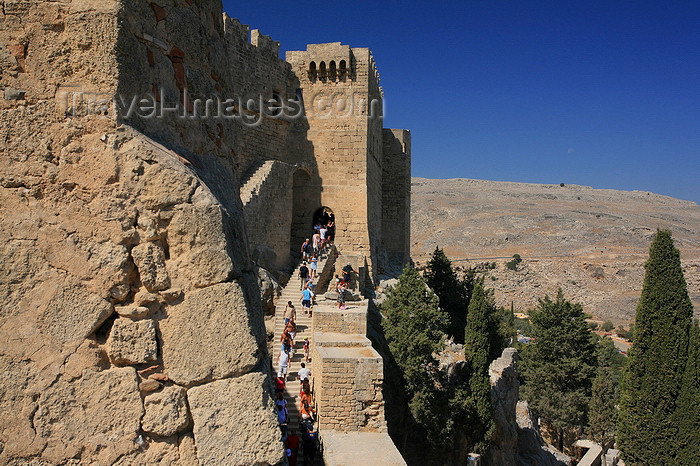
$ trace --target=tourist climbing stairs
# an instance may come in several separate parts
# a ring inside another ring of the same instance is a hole
[[[299,435],[299,408],[301,384],[298,379],[297,374],[301,363],[305,361],[303,348],[305,336],[312,340],[313,329],[311,316],[304,313],[301,303],[301,284],[298,274],[301,262],[294,270],[292,275],[277,301],[275,313],[275,335],[273,355],[274,371],[278,369],[277,362],[279,354],[282,348],[281,337],[284,327],[284,314],[287,303],[291,300],[296,309],[296,316],[297,332],[294,340],[293,355],[290,362],[285,393],[285,399],[287,400],[289,417],[288,424],[288,431],[295,430]],[[317,263],[318,277],[311,282],[316,285],[329,259],[333,260],[336,253],[332,247],[328,252],[321,254]],[[311,369],[311,360],[310,356],[306,367]],[[316,458],[315,463],[319,464],[320,456],[320,452]],[[299,457],[299,464],[304,464]]]

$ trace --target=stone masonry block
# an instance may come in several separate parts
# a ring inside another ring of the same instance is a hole
[[[116,364],[138,364],[155,361],[157,358],[157,353],[156,332],[154,323],[151,319],[135,321],[127,318],[117,318],[113,324],[107,344],[110,360]]]

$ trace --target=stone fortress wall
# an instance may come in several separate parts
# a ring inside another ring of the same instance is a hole
[[[0,464],[30,462],[60,464],[77,461],[94,464],[213,464],[277,463],[283,459],[269,388],[269,367],[255,263],[250,258],[238,185],[246,159],[281,152],[285,123],[263,120],[252,134],[241,120],[187,117],[198,109],[195,99],[238,95],[245,86],[250,95],[267,94],[286,83],[289,66],[276,58],[276,44],[255,32],[248,44],[246,28],[222,15],[220,1],[76,1],[5,1],[0,16],[0,66],[2,73],[0,172],[0,359]],[[181,109],[151,116],[155,102]],[[245,407],[231,406],[230,399],[247,399]],[[231,66],[236,60],[249,65]]]
[[[2,73],[0,172],[0,303],[0,374],[0,463],[35,457],[53,464],[71,461],[124,464],[164,462],[186,464],[273,463],[282,460],[268,387],[269,376],[256,267],[283,268],[310,228],[313,214],[324,205],[334,212],[338,226],[336,244],[371,281],[392,260],[401,265],[408,260],[409,192],[400,188],[410,181],[410,134],[403,130],[382,130],[381,113],[369,119],[370,108],[352,118],[323,118],[310,112],[314,91],[332,86],[367,102],[382,100],[378,76],[369,50],[333,44],[310,45],[306,52],[289,52],[288,61],[279,59],[279,44],[222,13],[220,1],[162,0],[77,0],[5,2],[0,17],[0,66]],[[307,117],[266,110],[266,99],[293,101],[302,95]],[[308,60],[327,63],[326,76],[311,83]],[[230,398],[251,401],[244,409],[230,406]],[[218,101],[234,98],[223,118]],[[339,78],[341,54],[346,64],[345,82]],[[368,384],[381,386],[381,372]]]

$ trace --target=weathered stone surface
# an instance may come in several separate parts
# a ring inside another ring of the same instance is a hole
[[[154,323],[151,319],[135,321],[127,318],[119,318],[114,321],[107,344],[110,360],[116,364],[138,364],[155,361],[157,357],[157,351],[156,332]]]
[[[187,293],[182,302],[169,307],[167,317],[158,323],[162,337],[162,356],[165,371],[173,381],[181,385],[190,385],[246,372],[253,368],[261,355],[259,351],[258,343],[250,327],[249,317],[243,290],[237,282],[220,284]]]
[[[145,413],[141,423],[143,431],[158,436],[166,437],[171,436],[183,430],[189,425],[190,419],[186,401],[186,390],[178,386],[170,386],[162,389],[161,391],[147,395],[144,400],[144,405]]]
[[[103,347],[96,342],[94,338],[87,338],[78,348],[78,349],[69,356],[62,368],[63,376],[69,379],[80,378],[84,370],[89,369],[95,371],[103,370],[110,367],[109,359]]]
[[[159,298],[158,294],[152,293],[142,288],[134,295],[133,301],[134,299],[134,305],[139,306],[146,307],[155,303],[158,303],[160,299]]]
[[[224,233],[224,220],[221,206],[208,204],[202,205],[188,205],[181,205],[175,212],[168,229],[168,237],[172,268],[175,272],[174,280],[181,285],[193,285],[197,287],[203,287],[229,280],[234,271],[234,265],[230,256],[227,251],[228,247],[226,237]]]
[[[57,289],[53,295],[44,305],[37,326],[41,332],[53,338],[63,344],[74,342],[80,342],[97,329],[113,312],[113,306],[107,301],[94,294],[90,293],[83,287],[76,283],[71,283],[62,288]]]
[[[26,92],[27,91],[10,88],[5,88],[4,93],[4,95],[5,99],[10,100],[23,100],[25,97]]]
[[[518,401],[516,408],[516,417],[518,428],[518,453],[520,464],[533,464],[549,466],[557,466],[569,464],[569,457],[557,451],[543,440],[536,421],[533,416],[526,401]]]
[[[255,372],[240,377],[216,381],[202,386],[190,388],[187,393],[194,424],[194,437],[197,447],[197,456],[201,465],[238,464],[275,464],[282,461],[283,450],[280,441],[279,430],[273,410],[274,406],[266,390],[260,389],[268,384],[267,377],[264,373]]]
[[[147,379],[139,384],[139,390],[142,392],[152,392],[158,390],[162,385],[162,383],[156,380],[152,379]]]
[[[146,437],[142,437],[142,444],[138,451],[131,453],[120,458],[113,466],[123,466],[166,465],[190,465],[193,463],[183,463],[181,460],[178,445],[178,441],[177,437],[160,438],[154,439]]]
[[[395,287],[398,283],[398,279],[396,278],[382,278],[384,279],[380,279],[378,286],[378,291],[381,292],[386,292],[391,287]]]
[[[362,299],[361,294],[353,292],[349,290],[343,290],[344,297],[345,301],[361,301]],[[330,300],[337,300],[338,296],[338,293],[334,291],[329,291],[324,294],[324,298]]]
[[[256,32],[248,44],[248,28],[221,14],[221,1],[160,2],[156,17],[148,2],[106,0],[42,1],[4,1],[0,42],[3,89],[27,89],[27,101],[0,99],[0,326],[0,465],[15,457],[35,457],[53,464],[111,464],[118,459],[125,464],[180,463],[195,465],[193,436],[154,440],[139,430],[142,409],[135,379],[124,385],[119,375],[133,369],[107,369],[102,342],[113,305],[146,307],[162,329],[164,373],[191,384],[240,374],[263,362],[260,294],[249,252],[238,190],[241,177],[259,161],[279,152],[295,124],[264,118],[259,129],[213,118],[145,118],[113,112],[112,97],[131,99],[161,89],[170,109],[186,86],[193,96],[236,95],[242,90],[254,98],[288,86],[291,66],[279,57],[273,40]],[[369,244],[369,232],[379,232],[382,167],[371,167],[368,181],[358,163],[366,161],[368,143],[381,141],[381,125],[373,125],[371,133],[354,138],[359,128],[348,128],[348,152],[326,137],[327,131],[316,131],[324,148],[323,172],[313,169],[314,155],[301,127],[288,146],[298,148],[289,167],[309,167],[314,193],[298,192],[297,202],[310,208],[320,201],[320,178],[330,187],[323,195],[332,202],[361,198],[339,214],[351,227],[338,229],[337,237],[355,252],[373,254],[382,237]],[[238,435],[248,457],[269,460],[267,452],[278,433],[274,420],[260,429],[256,423],[271,416],[266,383],[247,385],[240,398],[255,402],[251,424],[237,405],[228,419],[257,440]],[[266,212],[273,221],[286,208],[284,223],[265,223],[277,237],[288,240],[293,214],[307,226],[312,213],[291,204],[291,195],[285,204]],[[356,72],[371,77],[371,61],[367,49],[359,50]],[[157,301],[139,293],[168,290],[173,285],[183,294],[160,293]],[[215,393],[208,404],[215,410],[231,401]],[[108,346],[117,354],[119,323]],[[143,310],[121,310],[128,318],[141,318]],[[226,464],[214,455],[209,463]],[[365,116],[358,123],[368,133]],[[140,358],[117,358],[131,364]],[[360,182],[343,183],[349,175]]]
[[[392,466],[405,466],[406,463],[387,433],[373,432],[350,432],[328,431],[324,436],[324,464],[350,466],[363,466],[369,464]]]
[[[516,419],[516,407],[519,395],[518,364],[518,351],[514,348],[506,348],[503,352],[501,357],[492,362],[489,369],[491,388],[491,400],[493,408],[496,430],[487,456],[489,464],[517,464],[518,430]]]
[[[183,466],[199,466],[199,462],[197,458],[196,450],[196,446],[194,441],[194,437],[192,432],[186,432],[179,437],[179,445],[180,464]]]
[[[87,372],[79,379],[69,383],[62,379],[41,394],[33,421],[36,429],[36,435],[46,441],[46,447],[41,456],[50,462],[59,463],[80,454],[83,460],[96,463],[110,464],[123,454],[134,451],[137,447],[135,440],[138,434],[140,421],[143,411],[143,406],[139,395],[135,370],[131,368],[118,368],[100,372]]]
[[[170,379],[166,374],[160,373],[154,373],[149,376],[149,379],[159,381],[170,381]]]
[[[149,242],[137,245],[132,249],[131,254],[138,269],[141,279],[141,281],[148,291],[152,292],[167,289],[170,285],[170,278],[167,271],[165,263],[165,254],[161,245]]]
[[[260,291],[262,311],[267,315],[274,314],[275,306],[275,301],[281,290],[280,284],[276,281],[268,271],[260,267],[257,268],[258,274],[258,280]]]
[[[128,306],[115,306],[115,311],[122,317],[134,319],[138,319],[147,316],[150,311],[148,307],[140,306],[136,306],[130,305]]]
[[[167,289],[169,290],[165,290],[160,293],[164,300],[169,303],[172,303],[182,298],[183,295],[183,291],[179,289]]]

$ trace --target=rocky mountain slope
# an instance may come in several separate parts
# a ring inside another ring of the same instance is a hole
[[[560,286],[567,298],[582,303],[585,311],[601,319],[610,319],[617,325],[633,321],[637,301],[643,284],[644,265],[653,233],[660,228],[670,228],[681,255],[685,276],[696,313],[700,316],[700,204],[645,192],[601,189],[572,185],[551,185],[460,179],[439,180],[412,178],[412,256],[419,264],[424,263],[436,246],[442,247],[457,267],[488,265],[494,269],[484,267],[487,286],[494,288],[497,303],[526,311],[546,294],[554,295]],[[524,259],[515,271],[506,269],[505,264],[516,253]]]

